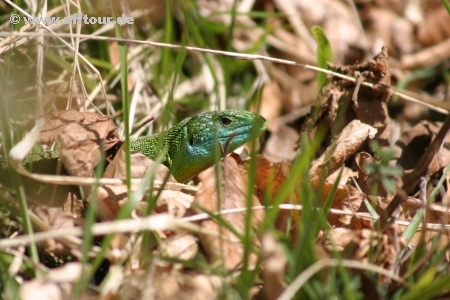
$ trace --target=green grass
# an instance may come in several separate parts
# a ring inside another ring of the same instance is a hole
[[[136,129],[138,134],[147,134],[164,130],[186,117],[205,110],[231,108],[258,108],[263,106],[261,92],[265,83],[260,68],[268,68],[267,64],[207,53],[134,44],[133,39],[251,54],[266,54],[271,48],[267,39],[276,27],[271,22],[272,17],[287,21],[284,13],[257,10],[246,13],[237,11],[239,2],[235,0],[229,11],[218,11],[209,16],[203,15],[197,1],[168,0],[161,12],[162,20],[153,24],[149,16],[142,17],[143,23],[136,22],[131,26],[114,26],[105,31],[101,36],[130,39],[130,43],[125,42],[88,40],[81,42],[78,55],[84,57],[91,65],[79,57],[76,61],[74,52],[55,38],[45,37],[41,50],[36,38],[31,38],[21,43],[16,40],[1,55],[0,67],[1,133],[3,156],[22,139],[36,117],[36,111],[64,110],[70,102],[73,108],[82,111],[86,109],[116,116],[114,121],[124,135],[127,171],[126,184],[128,201],[117,217],[117,221],[130,219],[139,199],[146,195],[147,206],[143,217],[152,216],[162,191],[154,185],[155,169],[149,172],[137,190],[132,190],[129,138]],[[372,266],[378,264],[377,248],[371,249],[368,267],[362,270],[350,265],[342,252],[330,252],[327,264],[321,265],[322,258],[317,251],[316,239],[320,232],[327,232],[332,228],[326,219],[338,186],[336,182],[322,207],[323,189],[314,187],[309,179],[310,167],[324,138],[320,132],[311,140],[301,137],[301,151],[294,161],[289,175],[276,195],[272,195],[270,185],[263,196],[266,207],[264,217],[258,228],[251,228],[252,199],[258,174],[256,170],[256,148],[253,144],[249,161],[244,232],[237,232],[232,223],[214,212],[207,212],[213,220],[232,232],[242,241],[244,256],[241,269],[232,272],[221,266],[211,266],[201,249],[193,259],[188,260],[157,254],[153,251],[164,242],[155,230],[141,232],[136,235],[143,240],[139,252],[140,270],[150,273],[158,260],[184,266],[180,274],[212,274],[220,277],[222,286],[218,291],[220,299],[250,299],[256,287],[266,284],[259,275],[265,264],[261,257],[262,250],[253,243],[253,235],[260,237],[267,233],[273,235],[288,261],[282,280],[294,291],[295,299],[363,299],[362,282],[366,279],[372,282],[378,295],[385,299],[430,299],[445,294],[450,288],[446,252],[449,246],[439,247],[439,233],[430,244],[420,243],[410,253],[406,248],[401,251],[398,260],[406,259],[401,275],[408,285],[386,282],[387,278]],[[82,244],[79,248],[84,273],[74,284],[74,297],[81,297],[93,284],[98,291],[104,289],[108,278],[94,284],[94,278],[109,253],[115,234],[111,232],[99,238],[91,230],[98,222],[96,197],[92,195],[83,220],[86,229],[81,237]],[[16,275],[27,279],[43,277],[48,270],[42,257],[42,243],[30,242],[15,277],[8,273],[16,254],[12,248],[0,248],[0,298],[14,299],[21,287]],[[30,218],[30,210],[19,175],[10,169],[11,176],[15,182],[13,196],[20,209],[9,211],[8,217],[23,226],[23,234],[32,235],[35,229]],[[274,225],[280,211],[279,205],[286,202],[297,204],[298,197],[302,199],[302,216],[298,220],[291,214],[289,227],[296,227],[299,237],[297,241],[291,240],[290,230],[283,232],[277,231]],[[333,59],[330,45],[324,32],[316,28],[314,32],[318,43],[318,65],[322,67]],[[96,13],[115,16],[122,14],[123,7],[107,2],[104,6],[87,1],[80,6],[83,13],[93,6],[102,8]],[[22,14],[19,10],[3,4],[0,8],[0,25],[12,32],[18,31],[24,24],[7,27],[8,15],[12,13]],[[417,231],[426,214],[424,210],[418,212],[403,234],[409,241]],[[434,69],[416,70],[399,85],[406,86],[409,82],[435,74]],[[240,41],[237,37],[257,28],[263,34],[237,50]],[[115,266],[127,269],[133,259],[129,253],[114,261]],[[103,27],[98,25],[81,26],[80,33],[92,35]],[[11,202],[1,186],[0,205],[6,209]],[[248,256],[252,252],[261,258],[252,269]],[[54,93],[68,95],[72,93],[72,99],[54,99],[48,96]],[[243,15],[252,19],[255,24],[241,24],[237,18]],[[62,4],[57,1],[49,1],[47,12]],[[325,75],[320,73],[317,79],[319,88],[325,83]],[[17,1],[16,5],[31,13],[25,2]],[[156,117],[154,121],[140,127],[149,117]],[[106,95],[122,101],[106,101]],[[223,23],[219,17],[228,17],[229,24]],[[223,192],[219,181],[217,187],[219,195]],[[72,91],[68,91],[72,78],[74,83]],[[71,5],[71,15],[78,10]],[[46,86],[36,87],[41,80]],[[201,229],[191,224],[192,231]],[[64,16],[67,12],[61,11],[56,15]],[[39,71],[39,63],[43,63],[43,70]],[[217,159],[221,151],[217,146]],[[44,2],[38,0],[40,9]],[[64,39],[71,44],[75,40]],[[6,228],[3,234],[11,234]],[[75,77],[70,77],[75,68]],[[60,28],[58,32],[69,32]]]

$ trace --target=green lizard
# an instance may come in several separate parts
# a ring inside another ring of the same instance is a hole
[[[168,167],[176,180],[180,182],[185,182],[207,168],[214,164],[214,149],[219,141],[223,147],[228,142],[226,151],[231,152],[245,143],[257,138],[266,130],[267,124],[264,118],[256,114],[242,110],[235,109],[231,110],[208,112],[187,118],[171,128],[160,133],[141,137],[131,140],[131,150],[139,152],[154,160],[163,149],[167,149],[167,153],[162,163]],[[25,159],[24,163],[33,173],[55,174],[58,157],[54,152],[45,152],[41,154],[33,154]],[[3,174],[7,170],[0,170]],[[0,183],[3,183],[1,176]]]

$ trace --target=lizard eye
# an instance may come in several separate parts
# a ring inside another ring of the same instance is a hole
[[[221,124],[224,126],[229,126],[232,122],[232,120],[230,118],[226,117],[222,117],[220,120]]]

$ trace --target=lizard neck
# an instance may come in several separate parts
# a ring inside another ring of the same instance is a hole
[[[171,128],[161,133],[136,138],[131,140],[131,150],[139,152],[153,160],[163,151],[166,150],[167,152],[162,162],[166,166],[170,169],[172,169],[175,156],[180,155],[180,150],[187,139],[187,129],[185,125],[189,118]],[[174,175],[175,179],[180,180]]]

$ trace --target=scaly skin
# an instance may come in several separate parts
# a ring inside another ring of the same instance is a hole
[[[260,116],[247,111],[234,109],[230,110],[203,113],[183,120],[172,128],[160,133],[131,140],[131,149],[139,152],[154,160],[166,148],[167,154],[162,163],[167,166],[176,180],[180,182],[185,182],[202,171],[214,164],[214,147],[219,142],[223,147],[231,136],[235,135],[228,144],[227,151],[231,152],[240,146],[259,137],[266,129],[267,125],[266,120]],[[55,151],[29,155],[24,163],[33,173],[48,174],[55,174],[58,156]],[[52,185],[46,185],[29,179],[30,183],[27,195],[31,190],[40,197],[48,195]],[[8,179],[7,165],[3,164],[0,168],[0,183],[5,184]],[[73,191],[75,187],[67,186],[58,186],[58,190],[62,192],[69,190]]]
[[[168,130],[161,133],[149,136],[140,137],[131,141],[131,148],[145,155],[151,159],[155,159],[158,154],[167,146],[168,153],[164,159],[163,164],[167,166],[176,180],[180,182],[185,182],[200,172],[214,164],[214,148],[218,141],[224,146],[227,141],[233,133],[237,134],[231,139],[227,149],[229,153],[249,141],[256,139],[266,130],[266,120],[261,116],[242,110],[234,110],[229,110],[204,113],[185,119],[178,124]],[[256,131],[251,129],[256,127]]]

